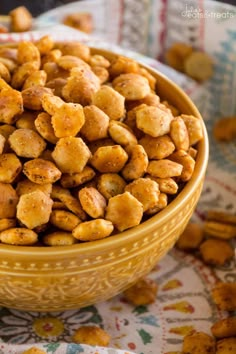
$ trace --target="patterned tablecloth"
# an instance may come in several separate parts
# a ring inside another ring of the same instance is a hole
[[[204,1],[132,0],[89,0],[70,4],[44,14],[35,21],[35,32],[21,34],[20,38],[35,39],[46,33],[51,33],[55,39],[67,40],[78,39],[94,46],[111,49],[132,57],[161,71],[183,88],[195,102],[203,116],[207,127],[210,143],[210,158],[203,192],[193,217],[195,221],[202,223],[208,209],[224,210],[236,214],[236,150],[235,141],[231,143],[218,143],[213,139],[212,130],[215,120],[219,117],[236,114],[236,8],[208,0]],[[210,296],[210,291],[219,279],[226,281],[236,281],[235,260],[220,268],[210,268],[203,264],[201,260],[189,254],[173,249],[164,258],[152,271],[149,276],[157,281],[159,288],[156,302],[152,305],[135,307],[127,303],[121,294],[105,302],[81,309],[57,313],[22,312],[4,308],[0,308],[0,353],[8,354],[20,354],[25,347],[35,344],[49,353],[62,354],[126,354],[130,353],[143,354],[178,354],[181,350],[183,336],[194,330],[200,330],[210,334],[211,323],[228,315],[217,309]],[[183,41],[208,52],[214,58],[214,77],[202,86],[161,63],[156,58],[161,59],[165,49],[174,41]],[[71,336],[76,328],[88,324],[99,325],[111,334],[110,348],[95,348],[71,343]],[[64,14],[79,10],[88,11],[93,15],[95,27],[92,37],[71,29],[59,25]],[[20,40],[18,34],[0,35],[0,42]]]

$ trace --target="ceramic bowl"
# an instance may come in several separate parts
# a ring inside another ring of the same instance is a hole
[[[157,79],[158,85],[158,93],[185,114],[192,114],[202,121],[204,138],[197,146],[198,150],[195,169],[192,178],[174,200],[163,210],[138,226],[105,239],[71,246],[49,247],[31,247],[15,246],[0,244],[0,305],[6,307],[29,311],[62,311],[84,307],[111,298],[130,286],[140,278],[148,274],[155,265],[172,248],[188,222],[199,199],[202,189],[208,158],[208,142],[207,133],[201,116],[194,104],[181,89],[160,73],[145,66]],[[116,54],[102,50],[92,50],[110,58]]]

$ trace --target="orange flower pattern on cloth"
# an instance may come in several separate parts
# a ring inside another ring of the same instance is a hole
[[[164,311],[172,310],[175,311],[187,313],[192,313],[194,312],[194,308],[189,302],[185,301],[180,301],[182,302],[179,302],[164,306]]]
[[[33,327],[36,334],[41,337],[44,338],[53,337],[57,337],[63,333],[64,329],[64,325],[62,321],[56,318],[50,317],[44,317],[42,318],[36,318],[33,323]]]
[[[166,284],[163,285],[162,290],[164,291],[168,291],[182,286],[183,285],[181,281],[178,279],[171,279],[173,280],[169,280]]]
[[[173,333],[183,336],[183,337],[187,335],[191,334],[195,331],[194,326],[190,325],[191,326],[183,326],[170,328],[169,332],[172,333]]]

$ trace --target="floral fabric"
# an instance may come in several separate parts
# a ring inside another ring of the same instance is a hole
[[[109,49],[131,57],[160,71],[180,85],[196,104],[203,116],[208,131],[210,146],[210,158],[202,194],[192,219],[202,224],[208,209],[225,210],[236,215],[236,175],[235,142],[225,144],[215,142],[212,131],[215,122],[218,117],[236,114],[236,68],[235,64],[236,52],[236,9],[231,6],[208,0],[183,2],[166,0],[90,0],[70,4],[42,15],[35,22],[35,30],[31,33],[0,35],[0,42],[17,41],[21,39],[36,39],[47,33],[52,34],[56,40],[81,40],[90,45]],[[159,284],[157,300],[153,305],[135,307],[127,303],[121,294],[107,301],[82,309],[53,313],[24,312],[4,308],[0,308],[0,353],[8,354],[21,354],[26,347],[37,346],[48,353],[63,354],[76,354],[80,353],[91,354],[173,354],[181,352],[183,337],[195,330],[200,330],[210,334],[211,324],[228,315],[218,310],[212,300],[210,292],[218,281],[236,281],[234,260],[222,267],[213,269],[203,264],[198,257],[172,249],[148,275]],[[161,59],[166,48],[175,41],[184,41],[208,52],[214,58],[214,77],[201,85],[161,63],[157,58]],[[111,336],[110,348],[92,347],[71,343],[71,336],[80,325],[98,325],[106,330]],[[78,10],[91,12],[95,21],[95,30],[92,37],[60,25],[61,15]]]

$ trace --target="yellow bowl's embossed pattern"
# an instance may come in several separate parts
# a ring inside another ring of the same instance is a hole
[[[201,192],[208,159],[208,143],[206,130],[203,124],[204,134],[204,140],[198,144],[198,154],[194,175],[177,197],[162,211],[137,227],[102,240],[69,246],[55,247],[27,247],[0,245],[0,305],[7,307],[31,311],[59,311],[83,307],[109,298],[124,290],[150,271],[161,258],[171,249],[188,222],[199,199]],[[167,99],[185,113],[194,115],[202,119],[196,108],[186,95],[174,84],[159,73],[149,69],[157,79],[159,91],[163,94],[163,98]],[[100,54],[104,54],[109,57],[114,56],[112,53],[96,50]]]

